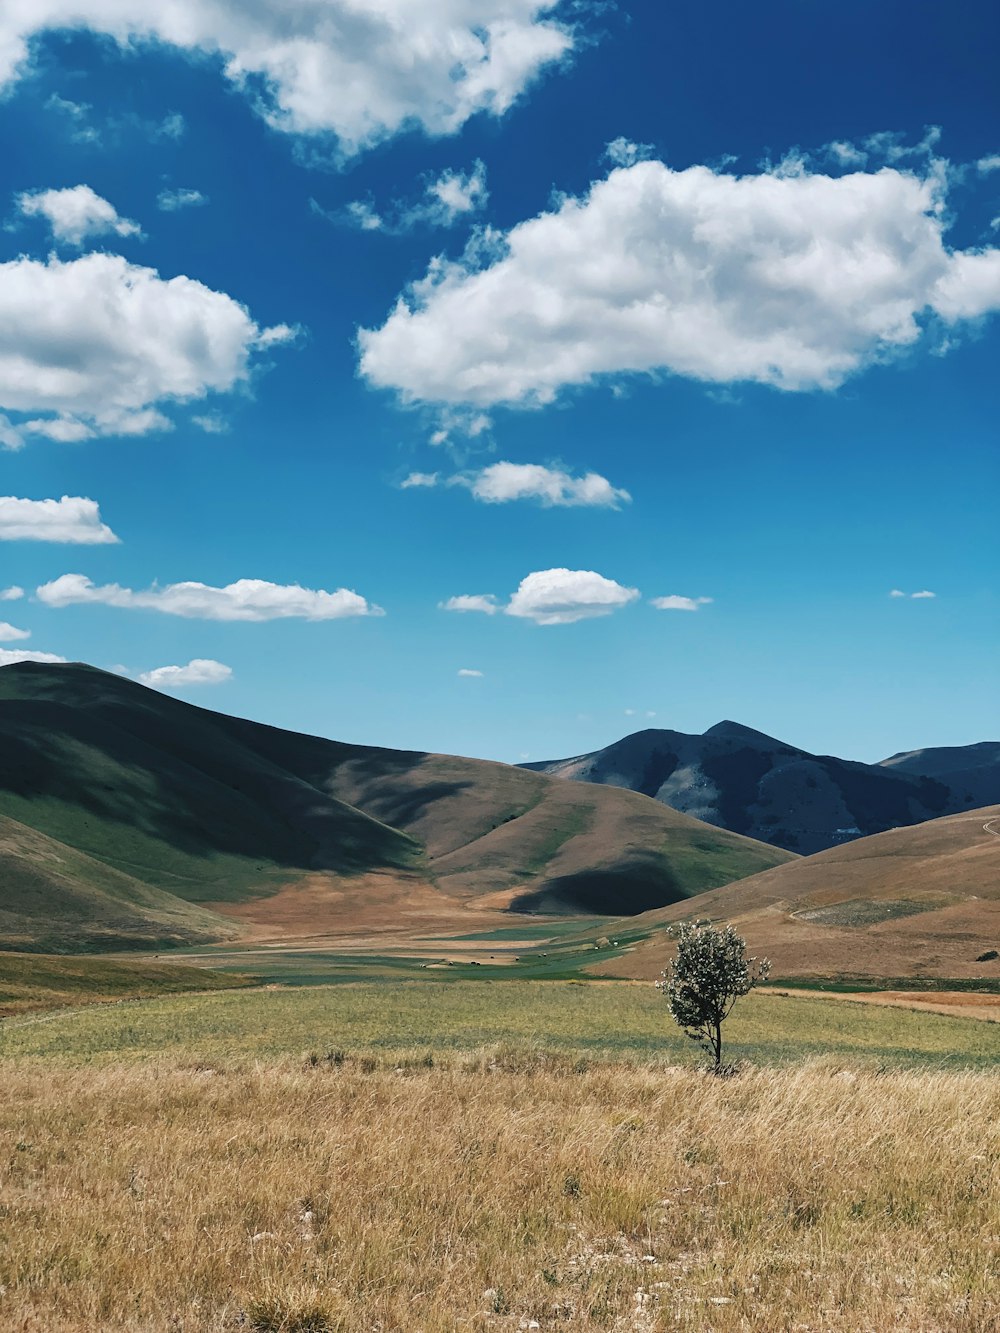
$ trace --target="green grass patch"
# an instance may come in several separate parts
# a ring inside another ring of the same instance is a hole
[[[252,979],[236,973],[219,973],[203,968],[160,962],[136,962],[108,959],[0,953],[0,1014],[30,1009],[107,1000],[144,998],[183,992],[232,989],[248,985]]]
[[[562,1051],[584,1058],[683,1063],[699,1061],[698,1049],[674,1027],[665,1003],[650,984],[607,982],[447,982],[436,977],[427,980],[226,992],[161,998],[126,1006],[92,1007],[38,1019],[8,1019],[2,1031],[5,1057],[93,1064],[171,1059],[247,1061],[339,1051],[391,1059],[396,1052],[423,1050],[441,1055],[499,1044]],[[889,1066],[995,1067],[1000,1045],[995,1024],[854,1003],[757,993],[740,1002],[727,1025],[727,1059],[781,1065],[817,1055]]]

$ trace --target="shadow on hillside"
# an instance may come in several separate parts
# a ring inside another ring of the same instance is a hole
[[[573,914],[580,913],[609,916],[630,916],[678,901],[686,897],[674,874],[658,858],[634,857],[613,868],[588,870],[548,880],[539,890],[520,895],[512,901],[508,910],[513,913]]]
[[[249,746],[233,742],[203,710],[179,708],[173,699],[129,708],[116,699],[110,706],[80,707],[43,699],[0,702],[0,802],[5,792],[34,805],[30,822],[42,831],[129,870],[141,866],[158,882],[225,871],[223,867],[184,867],[183,858],[207,859],[230,856],[304,869],[361,870],[379,866],[412,866],[418,850],[402,835],[339,802],[294,773],[283,770]],[[176,856],[158,854],[154,842],[165,843]]]

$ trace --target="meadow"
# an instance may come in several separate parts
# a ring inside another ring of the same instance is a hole
[[[511,1333],[534,1329],[618,1333],[995,1333],[1000,1327],[996,1277],[1000,1263],[1000,1081],[997,1024],[760,992],[741,1002],[729,1023],[729,1057],[743,1062],[736,1077],[716,1079],[699,1068],[697,1049],[671,1026],[665,1005],[647,983],[430,980],[210,992],[17,1015],[3,1022],[0,1066],[0,1327],[25,1333]]]

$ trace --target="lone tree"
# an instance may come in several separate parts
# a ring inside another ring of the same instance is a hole
[[[666,997],[673,1019],[690,1038],[709,1047],[713,1057],[715,1074],[722,1070],[722,1025],[739,997],[747,994],[770,974],[770,961],[746,957],[746,941],[729,925],[720,930],[706,921],[682,924],[668,932],[677,942],[677,953],[656,983],[657,989]]]

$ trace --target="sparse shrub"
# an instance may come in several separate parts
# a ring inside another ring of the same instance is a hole
[[[722,1074],[722,1025],[739,997],[745,995],[769,975],[770,961],[746,957],[746,941],[729,925],[720,930],[704,920],[692,923],[683,923],[667,932],[677,940],[677,954],[656,983],[657,988],[667,999],[672,1018],[689,1038],[710,1048],[715,1074]]]

